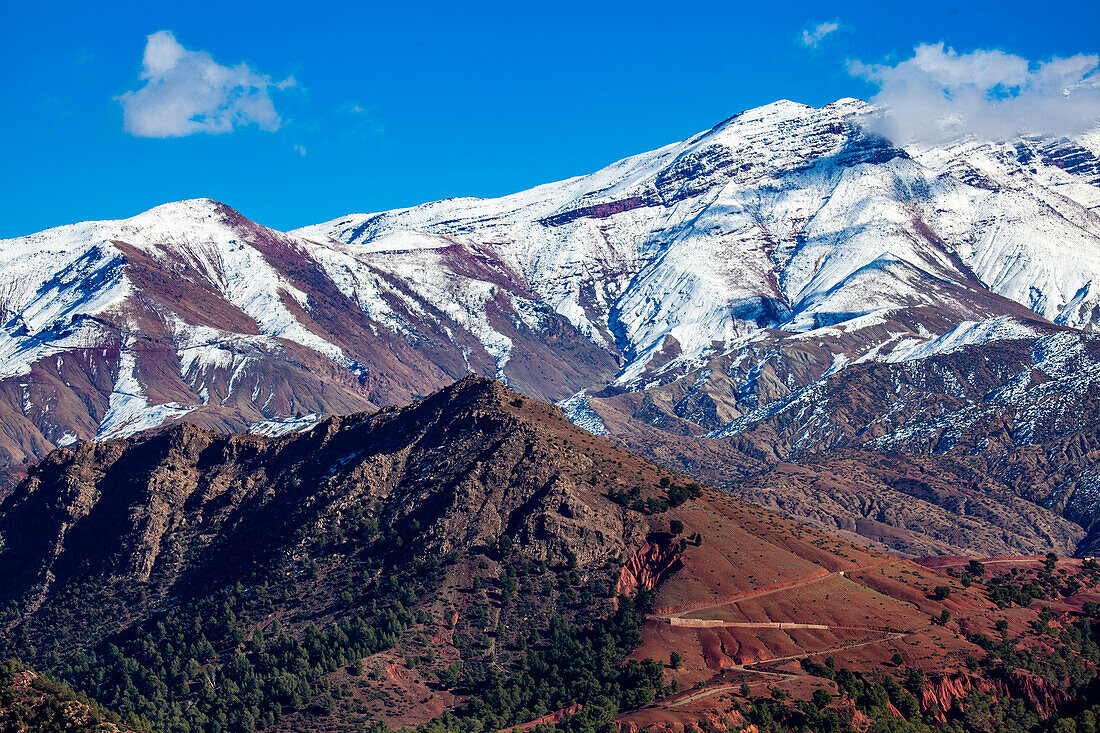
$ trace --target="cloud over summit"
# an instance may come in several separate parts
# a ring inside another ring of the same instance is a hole
[[[1091,129],[1100,122],[1100,57],[1082,54],[1036,62],[998,50],[979,50],[961,54],[941,43],[916,46],[913,57],[894,65],[849,62],[849,72],[880,87],[870,101],[880,110],[879,123],[887,135],[899,142],[917,141],[935,143],[960,139],[969,135],[995,140],[1030,134],[1055,136],[1072,135]]]
[[[270,96],[270,89],[282,90],[294,85],[293,77],[275,83],[269,75],[257,73],[242,62],[230,67],[219,64],[206,51],[192,51],[182,46],[170,31],[162,30],[148,36],[140,78],[146,82],[141,88],[123,94],[117,98],[123,108],[124,130],[135,136],[156,138],[179,137],[200,133],[223,133],[252,124],[269,131],[277,130],[283,124]]]

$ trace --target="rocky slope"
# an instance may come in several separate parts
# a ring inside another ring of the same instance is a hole
[[[699,471],[769,505],[785,504],[799,516],[850,529],[857,524],[867,529],[858,531],[871,537],[883,531],[870,529],[876,521],[909,532],[918,521],[953,535],[952,550],[921,541],[905,541],[893,547],[914,554],[975,551],[1008,552],[997,540],[978,541],[974,520],[981,516],[1017,550],[1029,552],[1045,547],[1060,553],[1092,554],[1097,538],[1096,448],[1100,417],[1097,411],[1099,341],[1078,332],[1066,332],[1034,340],[1009,340],[966,346],[912,363],[858,365],[795,392],[709,434],[718,441],[755,447],[766,465],[798,459],[808,470],[788,473],[769,471],[743,484],[744,472],[713,462]],[[810,485],[821,485],[813,476],[828,465],[831,505],[809,506],[822,495]],[[870,484],[860,478],[876,465],[879,477]],[[854,458],[842,452],[859,448]],[[888,474],[888,489],[878,481]]]
[[[895,651],[915,665],[954,674],[960,658],[984,653],[972,633],[989,631],[998,612],[979,585],[847,541],[697,485],[571,424],[557,407],[525,398],[496,381],[471,376],[408,407],[327,419],[306,432],[284,436],[226,435],[184,423],[150,435],[63,447],[42,460],[0,505],[0,654],[24,655],[127,716],[166,731],[360,729],[381,722],[394,727],[428,723],[447,729],[498,728],[568,715],[635,725],[701,722],[716,703],[732,716],[729,700],[689,689],[703,681],[716,691],[778,685],[797,699],[829,683],[793,662],[836,656],[861,675],[891,674]],[[1061,605],[1082,603],[1098,578],[1078,562],[1043,581],[1067,588]],[[958,714],[936,706],[946,691],[930,685],[924,715]],[[1040,613],[1026,607],[1015,610],[1014,622],[1025,629]],[[1038,679],[1034,697],[1064,689]],[[1027,694],[981,682],[997,694],[1028,698]],[[992,655],[989,672],[970,674],[975,681],[998,678]],[[674,650],[681,660],[668,668],[652,659],[669,659]]]
[[[631,555],[646,539],[644,523],[586,485],[587,478],[615,460],[614,481],[624,481],[618,461],[635,467],[638,482],[657,470],[610,446],[591,456],[579,451],[588,435],[565,421],[556,408],[526,401],[493,382],[471,377],[406,409],[330,418],[306,433],[280,438],[221,434],[184,423],[145,438],[81,444],[56,451],[38,464],[0,507],[0,603],[18,601],[20,625],[51,624],[56,608],[45,601],[93,584],[95,593],[114,599],[139,586],[143,602],[104,619],[111,629],[174,598],[200,597],[223,584],[271,566],[299,568],[369,528],[384,533],[384,550],[397,557],[461,553],[493,536],[509,534],[533,561],[573,554],[580,572],[604,573],[608,558]],[[561,432],[568,435],[569,445],[557,445]]]
[[[869,542],[882,550],[913,556],[983,554],[1014,556],[1034,553],[1037,548],[1046,548],[1062,556],[1074,554],[1087,533],[1079,524],[1042,505],[1023,500],[1018,492],[967,457],[910,455],[896,452],[841,451],[807,458],[797,463],[782,462],[762,473],[736,483],[735,494],[768,508],[829,529],[854,541]]]
[[[357,698],[341,703],[360,722],[419,723],[458,707],[469,696],[440,687],[436,676],[492,658],[504,661],[520,656],[528,634],[560,617],[602,617],[610,613],[615,586],[633,593],[656,580],[662,570],[636,564],[633,581],[621,568],[640,548],[669,543],[653,536],[644,514],[627,510],[592,487],[592,480],[614,491],[658,484],[660,469],[571,425],[556,407],[525,399],[496,382],[470,377],[409,407],[328,419],[307,432],[284,437],[225,435],[184,423],[147,436],[66,447],[47,456],[0,506],[0,607],[4,653],[31,658],[124,713],[142,715],[164,730],[223,730],[207,726],[220,715],[237,731],[315,716],[328,679],[347,679],[350,664]],[[207,678],[218,689],[214,698],[199,694]],[[368,713],[380,695],[399,701]],[[236,651],[248,655],[249,665],[233,662]],[[295,661],[299,652],[314,660],[302,667]],[[248,644],[267,634],[269,647]],[[254,697],[239,692],[255,685]],[[408,662],[424,654],[423,666]]]
[[[750,398],[757,406],[730,420],[718,419],[720,400],[740,399],[728,362],[718,358],[680,380],[641,391],[603,390],[585,398],[583,424],[600,424],[619,441],[666,464],[835,531],[852,532],[904,554],[992,554],[1009,551],[1091,554],[1097,542],[1096,439],[1100,416],[1095,410],[1100,371],[1098,340],[1086,333],[1071,329],[1036,338],[1001,338],[972,341],[963,325],[937,341],[934,352],[910,359],[852,364],[791,391],[773,387],[768,399]],[[770,364],[791,361],[791,352],[768,353]],[[759,379],[782,385],[774,371],[760,370]],[[798,462],[806,470],[776,468]],[[868,466],[878,471],[869,479]]]

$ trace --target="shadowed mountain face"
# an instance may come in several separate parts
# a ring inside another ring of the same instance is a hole
[[[0,604],[4,654],[33,660],[126,715],[144,715],[160,730],[225,730],[209,722],[220,718],[233,731],[268,727],[311,707],[332,675],[347,677],[345,666],[354,665],[357,695],[409,695],[397,708],[367,712],[344,700],[357,721],[420,722],[460,706],[470,693],[453,692],[436,682],[453,666],[519,658],[529,633],[543,630],[553,617],[605,619],[611,612],[615,587],[631,593],[656,581],[661,570],[635,563],[636,576],[621,570],[652,535],[645,515],[611,501],[594,483],[620,491],[659,486],[660,469],[570,424],[556,407],[525,399],[492,380],[470,377],[405,409],[330,418],[307,432],[284,437],[225,435],[184,423],[144,437],[78,445],[53,452],[0,505]],[[420,668],[406,666],[414,647],[427,656]],[[417,690],[385,688],[375,673]],[[214,698],[202,692],[205,679],[217,686]]]
[[[489,536],[513,536],[535,560],[575,555],[579,569],[601,571],[608,558],[629,554],[646,539],[642,521],[582,484],[611,459],[641,466],[643,461],[606,444],[592,456],[585,455],[588,434],[567,422],[557,408],[523,400],[495,382],[472,377],[406,409],[330,418],[306,433],[283,438],[221,434],[184,424],[141,439],[88,443],[53,452],[0,506],[0,601],[37,599],[22,615],[33,618],[42,600],[95,578],[100,592],[140,585],[145,603],[163,603],[169,598],[198,597],[260,569],[306,565],[324,547],[341,547],[341,540],[364,528],[388,528],[377,550],[396,558],[466,552]],[[571,445],[557,445],[557,432],[569,435]],[[642,466],[639,477],[657,470]]]

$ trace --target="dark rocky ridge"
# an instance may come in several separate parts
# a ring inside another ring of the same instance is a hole
[[[603,493],[643,486],[653,493],[665,471],[572,425],[556,407],[524,398],[495,381],[471,376],[408,407],[330,418],[309,432],[280,438],[223,434],[185,423],[126,440],[79,444],[56,451],[40,462],[0,505],[0,656],[15,655],[87,685],[88,672],[72,672],[90,652],[118,679],[107,642],[121,646],[155,626],[194,640],[189,613],[208,625],[232,603],[230,647],[198,653],[192,647],[163,649],[155,669],[173,684],[174,708],[136,702],[123,683],[94,689],[125,714],[137,710],[177,727],[182,703],[195,704],[179,668],[190,656],[216,671],[249,636],[279,628],[298,641],[342,623],[392,624],[394,603],[406,619],[357,663],[391,681],[387,685],[356,675],[355,688],[372,700],[381,688],[403,700],[396,710],[376,711],[367,718],[402,725],[426,721],[458,706],[463,698],[440,687],[435,678],[453,664],[482,663],[485,649],[503,662],[523,655],[528,634],[558,617],[602,618],[614,608],[614,588],[631,594],[652,585],[670,569],[670,536],[654,529],[644,514],[621,507]],[[402,656],[421,652],[431,636],[431,666],[416,670]],[[655,548],[653,564],[644,552],[625,575],[622,566],[642,548]],[[289,727],[309,699],[283,710]]]
[[[596,459],[554,442],[558,430],[578,441],[586,434],[569,424],[556,408],[529,402],[518,408],[506,400],[520,399],[497,382],[471,377],[406,409],[330,418],[309,433],[282,438],[221,434],[184,423],[143,437],[59,449],[43,460],[0,506],[0,603],[21,600],[24,620],[35,616],[43,600],[95,577],[106,586],[140,584],[147,604],[171,597],[200,595],[269,563],[308,564],[317,538],[339,531],[353,510],[369,509],[382,527],[391,527],[407,539],[401,553],[415,555],[463,552],[490,536],[508,534],[532,560],[574,554],[581,570],[600,573],[609,557],[628,556],[645,540],[646,530],[638,517],[579,484],[612,457],[641,467],[640,460],[610,446]]]

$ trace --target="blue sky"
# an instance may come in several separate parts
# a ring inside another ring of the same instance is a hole
[[[8,73],[0,132],[0,238],[76,221],[128,216],[167,201],[208,195],[265,224],[286,230],[356,211],[382,210],[457,195],[495,196],[596,169],[606,163],[687,137],[743,109],[784,98],[819,106],[844,96],[872,97],[896,77],[852,72],[854,61],[890,69],[912,57],[918,44],[942,43],[961,54],[995,48],[1033,62],[1100,51],[1100,10],[1096,2],[1026,3],[1004,2],[841,3],[574,2],[320,3],[285,2],[91,3],[8,0],[0,5],[0,59]],[[226,78],[222,110],[191,119],[171,94],[188,95],[190,81],[213,70]],[[148,36],[161,32],[155,54],[146,56]]]

